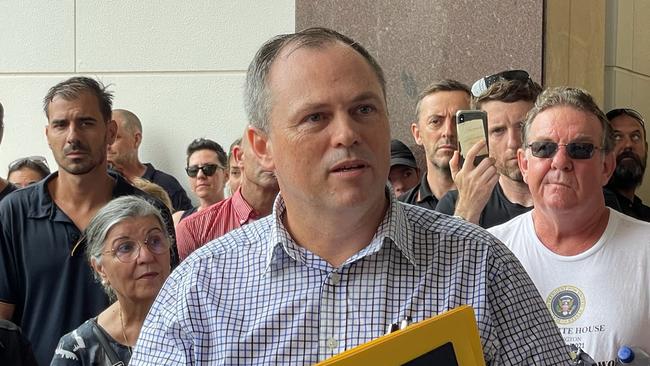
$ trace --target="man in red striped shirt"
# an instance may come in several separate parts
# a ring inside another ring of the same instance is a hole
[[[234,148],[233,155],[242,172],[240,187],[232,196],[216,203],[206,209],[191,215],[179,222],[176,230],[177,246],[181,260],[203,245],[219,237],[236,228],[270,214],[272,210],[273,203],[279,191],[278,184],[273,172],[263,170],[252,151],[247,138],[243,138],[241,145]]]

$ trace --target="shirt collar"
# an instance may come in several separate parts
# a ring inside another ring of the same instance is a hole
[[[419,200],[417,196],[416,197],[416,201],[419,202],[425,201],[427,198],[436,199],[433,195],[432,191],[429,185],[427,178],[428,172],[425,172],[422,177],[419,187]]]
[[[248,202],[244,198],[241,193],[241,187],[239,187],[233,195],[231,200],[233,209],[241,225],[245,224],[251,221],[259,218],[259,215]]]
[[[389,205],[385,215],[380,223],[372,240],[368,245],[348,259],[342,266],[352,263],[365,257],[376,253],[383,247],[384,243],[392,243],[407,259],[412,265],[417,266],[415,258],[412,235],[403,204],[398,201],[391,190],[387,186],[386,193],[389,199]],[[264,273],[266,273],[274,263],[280,263],[282,253],[303,265],[305,261],[301,249],[295,242],[284,226],[282,218],[286,210],[286,206],[280,192],[275,200],[272,215],[272,222],[266,254],[266,263]]]

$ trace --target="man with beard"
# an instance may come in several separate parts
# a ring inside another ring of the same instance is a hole
[[[112,118],[115,122],[117,126],[117,135],[114,142],[109,145],[107,158],[110,166],[121,174],[128,180],[132,182],[136,178],[142,178],[152,182],[162,187],[168,194],[171,200],[174,211],[188,210],[192,208],[192,204],[184,189],[175,177],[155,168],[151,163],[142,163],[139,159],[139,147],[142,142],[143,131],[141,121],[133,112],[123,109],[115,109],[112,113]]]
[[[454,80],[447,79],[430,85],[420,94],[416,107],[416,121],[411,124],[411,131],[416,143],[424,147],[426,156],[427,172],[423,175],[420,183],[402,195],[399,199],[400,201],[434,210],[439,201],[454,185],[449,167],[449,162],[458,147],[455,115],[458,110],[468,109],[470,102],[470,90],[466,85]]]
[[[517,164],[517,151],[521,146],[521,128],[527,112],[531,109],[536,98],[541,92],[541,86],[530,79],[528,73],[516,70],[503,72],[478,80],[472,88],[474,108],[485,111],[488,117],[487,130],[488,137],[489,159],[484,159],[476,166],[472,163],[476,155],[484,146],[485,142],[479,142],[467,152],[465,162],[460,169],[459,164],[460,156],[457,151],[449,164],[458,190],[449,191],[441,200],[435,210],[448,214],[459,216],[471,222],[487,228],[503,223],[514,217],[532,209],[532,198]]]
[[[606,204],[620,212],[644,221],[650,221],[650,207],[643,204],[640,198],[635,195],[635,191],[642,183],[647,161],[647,143],[643,117],[637,111],[627,108],[613,109],[606,114],[612,128],[615,144],[616,168],[605,189]]]
[[[43,106],[48,122],[45,128],[46,139],[60,169],[43,180],[13,193],[0,202],[0,315],[0,319],[10,320],[20,326],[32,344],[39,364],[48,365],[61,335],[69,332],[107,307],[110,303],[100,284],[93,280],[92,271],[84,255],[82,232],[96,212],[113,198],[125,195],[147,196],[160,210],[173,237],[173,230],[170,211],[163,204],[131,185],[119,175],[110,175],[107,171],[106,148],[116,137],[116,124],[111,118],[112,95],[103,85],[92,79],[84,77],[73,77],[52,87],[45,97]],[[107,256],[106,260],[116,260]]]

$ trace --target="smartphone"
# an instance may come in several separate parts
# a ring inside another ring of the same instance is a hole
[[[459,110],[456,114],[457,132],[461,155],[465,158],[465,154],[474,144],[483,139],[487,140],[487,116],[486,112],[478,110]],[[489,153],[487,143],[486,146],[479,152],[474,160],[474,165],[478,165],[481,160],[488,156]]]

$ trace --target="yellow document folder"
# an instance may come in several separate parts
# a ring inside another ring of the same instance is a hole
[[[317,364],[317,366],[332,365],[336,366],[355,365],[398,365],[485,366],[477,325],[473,309],[466,304],[449,311],[409,326],[405,328],[380,337],[343,352]]]

